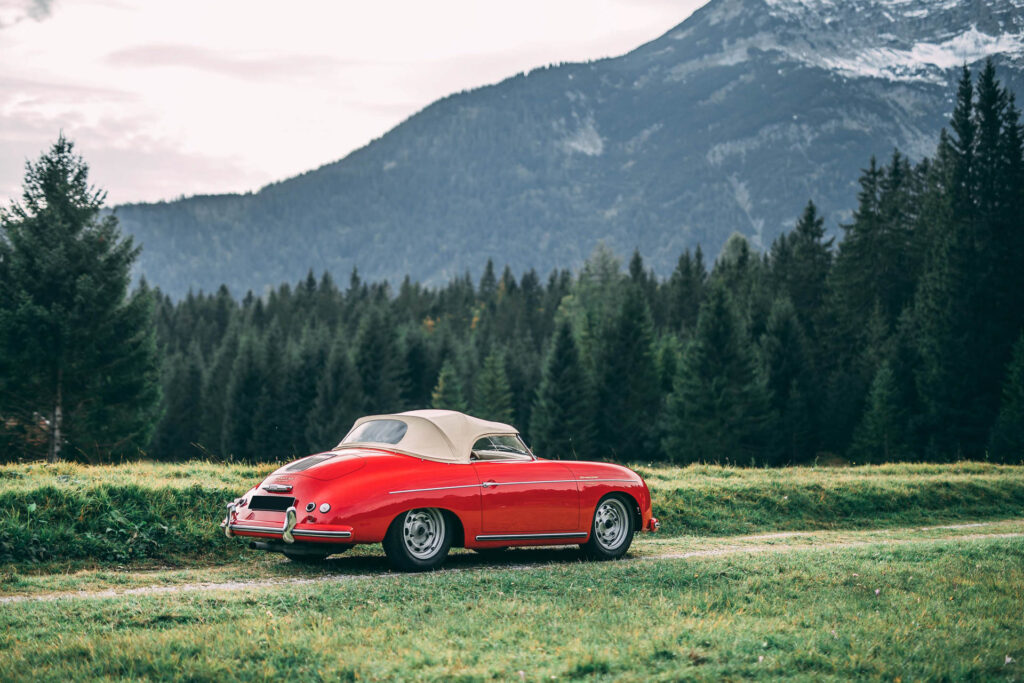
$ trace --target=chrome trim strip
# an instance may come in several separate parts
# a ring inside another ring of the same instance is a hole
[[[597,483],[604,482],[635,483],[635,480],[629,479],[575,479],[571,480],[551,480],[529,481],[492,482],[490,481],[479,484],[460,485],[435,487],[390,491],[389,494],[395,494],[423,492],[468,488],[490,488],[505,485],[545,484],[552,483]]]
[[[315,530],[300,530],[296,529],[291,533],[297,537],[305,536],[316,537],[339,538],[350,538],[353,533],[346,531],[333,531],[325,530],[321,531]]]
[[[266,527],[246,525],[241,525],[233,524],[228,527],[233,531],[244,531],[281,534],[282,530],[280,527]]]
[[[402,490],[390,491],[389,494],[411,493],[416,492],[422,492],[444,490],[468,488],[476,488],[480,487],[480,484],[470,484],[468,485],[464,485],[446,486],[425,488]]]
[[[529,481],[516,481],[504,482],[500,481],[492,482],[488,482],[488,486],[515,485],[537,484],[560,483],[584,483],[607,482],[622,482],[633,483],[633,480],[625,479],[575,479],[571,480],[551,480]]]
[[[492,534],[478,535],[474,538],[478,541],[526,540],[541,539],[576,538],[586,538],[587,532],[563,532],[561,533],[540,533],[512,534]]]
[[[293,536],[323,537],[328,538],[350,538],[353,532],[345,531],[315,530],[299,530],[297,529],[292,532]],[[243,531],[276,534],[282,534],[282,528],[277,528],[232,524],[229,528],[233,531]]]

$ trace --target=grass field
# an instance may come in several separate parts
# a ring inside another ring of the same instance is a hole
[[[1024,670],[1024,468],[977,464],[759,470],[712,467],[664,468],[641,466],[667,533],[639,536],[626,562],[581,563],[573,549],[514,550],[498,561],[457,550],[440,573],[400,576],[389,572],[379,547],[361,547],[315,567],[295,565],[278,556],[244,550],[216,529],[223,502],[241,493],[271,468],[192,463],[107,467],[20,465],[0,468],[0,624],[0,680],[132,679],[223,680],[651,680],[767,678],[925,680],[1022,680]]]
[[[400,575],[365,570],[357,580],[332,580],[230,590],[35,601],[0,606],[0,680],[134,679],[229,680],[539,680],[564,679],[655,680],[792,677],[812,680],[862,678],[915,680],[1020,679],[1024,674],[1024,632],[1019,615],[1024,604],[1024,538],[922,538],[913,544],[791,548],[778,552],[585,564],[566,560],[495,566],[478,561],[430,575]]]
[[[92,467],[68,463],[0,466],[0,566],[36,564],[42,569],[155,564],[188,565],[225,563],[246,556],[242,542],[226,540],[216,527],[226,504],[272,470],[273,466],[247,466],[192,462],[180,464],[138,464]],[[655,512],[663,524],[663,534],[699,536],[755,533],[763,530],[866,529],[1007,518],[1024,515],[1024,467],[964,463],[949,465],[897,465],[833,468],[749,469],[711,466],[669,467],[637,466],[652,490]]]

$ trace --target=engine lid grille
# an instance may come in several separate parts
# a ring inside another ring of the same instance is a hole
[[[302,471],[327,460],[335,456],[334,452],[324,454],[309,456],[298,461],[287,467],[285,471],[290,472]]]
[[[285,511],[290,507],[294,506],[296,500],[294,497],[253,495],[248,506],[251,510],[262,511]]]

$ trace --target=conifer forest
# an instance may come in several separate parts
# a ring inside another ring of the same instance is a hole
[[[964,69],[948,125],[931,157],[913,161],[895,149],[887,159],[866,159],[850,219],[832,239],[812,200],[806,202],[795,225],[762,254],[736,233],[717,256],[687,249],[668,278],[654,275],[639,252],[621,256],[598,244],[580,271],[522,272],[488,261],[482,278],[460,277],[441,287],[364,281],[355,270],[345,282],[317,272],[265,293],[237,295],[226,287],[173,300],[154,283],[132,284],[131,266],[138,250],[87,183],[86,168],[63,139],[27,173],[24,197],[0,216],[0,452],[7,461],[44,457],[93,461],[205,459],[246,462],[282,461],[335,446],[360,415],[433,407],[454,409],[515,425],[539,457],[774,466],[840,459],[858,463],[971,459],[1019,462],[1024,452],[1024,136],[1018,106],[989,63],[975,75]]]

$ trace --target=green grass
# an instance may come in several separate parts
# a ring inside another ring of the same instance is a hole
[[[241,542],[225,539],[217,527],[226,502],[238,496],[272,470],[274,466],[242,466],[190,461],[182,464],[136,464],[112,466],[86,466],[67,463],[0,466],[0,565],[23,567],[34,564],[42,570],[95,566],[216,564],[235,561],[247,554]],[[682,468],[638,466],[653,491],[655,514],[662,520],[664,534],[698,536],[750,533],[766,530],[854,529],[909,526],[968,520],[1004,519],[1024,515],[1024,467],[965,463],[952,465],[893,465],[844,468],[792,468],[771,470],[700,466]]]
[[[223,680],[544,680],[559,679],[650,680],[767,678],[924,680],[1019,679],[1024,675],[1024,629],[1019,615],[1024,601],[1024,541],[1017,539],[933,540],[911,546],[815,549],[773,554],[587,564],[568,562],[516,570],[503,567],[410,576],[374,573],[360,579],[233,591],[31,602],[0,606],[0,680],[134,679]]]

